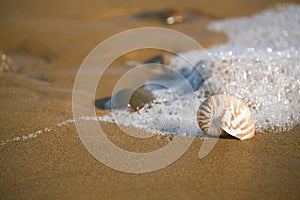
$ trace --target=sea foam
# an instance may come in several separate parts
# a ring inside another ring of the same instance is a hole
[[[175,98],[172,88],[152,91],[156,99],[136,112],[131,112],[127,109],[121,110],[114,110],[111,114],[98,118],[99,121],[116,122],[121,125],[145,129],[155,133],[166,134],[170,133],[181,135],[203,135],[197,124],[196,115],[198,107],[205,98],[205,90],[209,90],[211,94],[229,94],[238,98],[248,105],[254,116],[257,131],[267,131],[278,132],[287,130],[300,123],[300,53],[300,5],[280,5],[246,18],[227,19],[214,22],[208,25],[209,30],[226,32],[229,41],[222,45],[214,46],[205,50],[201,50],[186,52],[169,60],[169,65],[183,74],[192,71],[194,65],[202,59],[204,53],[209,55],[211,64],[203,68],[206,88],[200,87],[199,91]],[[188,63],[180,57],[186,58],[192,63]]]

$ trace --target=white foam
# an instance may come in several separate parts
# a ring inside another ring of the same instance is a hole
[[[300,5],[280,5],[247,18],[230,19],[217,21],[209,25],[209,29],[217,31],[224,31],[228,36],[229,40],[227,44],[217,46],[207,49],[213,65],[205,69],[206,82],[211,92],[215,94],[229,94],[239,98],[249,106],[254,116],[256,125],[256,130],[263,131],[281,131],[286,130],[300,123],[300,53]],[[112,122],[116,121],[120,124],[133,127],[146,129],[156,133],[172,133],[180,135],[201,135],[201,131],[198,127],[196,120],[196,111],[203,98],[197,97],[197,93],[178,98],[171,98],[172,92],[165,90],[154,91],[158,97],[155,103],[150,104],[141,109],[137,112],[130,112],[127,110],[114,111],[114,115],[108,115],[99,119],[105,121]],[[179,71],[192,71],[192,65],[188,64],[181,58],[176,57],[170,60],[170,65]],[[181,54],[194,64],[203,58],[206,52],[200,51],[184,52]]]
[[[66,126],[75,122],[75,120],[73,119],[70,119],[60,122],[53,126],[44,128],[42,129],[37,130],[33,132],[18,136],[11,138],[12,139],[2,140],[0,142],[0,146],[3,145],[5,145],[12,142],[25,141],[29,139],[35,138],[42,134],[44,134],[52,131],[56,128],[59,127]]]

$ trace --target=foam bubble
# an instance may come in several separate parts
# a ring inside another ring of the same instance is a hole
[[[300,79],[300,47],[300,5],[281,5],[247,18],[231,19],[218,21],[209,25],[210,30],[223,31],[228,35],[229,40],[227,44],[217,46],[207,49],[207,52],[201,51],[194,51],[182,53],[183,57],[195,64],[205,57],[206,53],[210,56],[212,64],[207,66],[203,69],[208,87],[213,94],[230,94],[240,99],[249,106],[255,118],[256,130],[261,131],[284,131],[300,123]],[[202,135],[196,121],[196,112],[200,103],[204,100],[203,95],[199,95],[199,91],[192,94],[174,98],[172,89],[153,91],[156,97],[155,101],[136,112],[125,110],[114,111],[114,115],[105,116],[99,119],[104,121],[113,122],[113,118],[117,118],[120,124],[144,129],[163,134],[170,133],[181,135]],[[170,59],[170,66],[183,73],[192,72],[193,66],[179,57]]]

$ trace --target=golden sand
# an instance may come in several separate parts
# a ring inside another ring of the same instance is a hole
[[[210,154],[203,159],[197,158],[202,139],[196,138],[186,153],[171,165],[158,171],[144,174],[128,174],[111,169],[97,161],[85,148],[81,142],[73,124],[55,128],[34,138],[23,141],[14,141],[0,147],[0,199],[137,199],[300,199],[300,147],[300,127],[298,126],[288,132],[280,133],[257,133],[253,139],[242,141],[227,139],[221,139]],[[132,1],[125,3],[121,1],[73,1],[69,0],[57,1],[16,1],[2,0],[0,8],[0,50],[9,55],[20,68],[19,72],[0,73],[0,133],[0,140],[4,141],[54,125],[61,121],[72,118],[72,89],[76,72],[88,52],[100,42],[114,34],[131,28],[147,26],[157,26],[170,28],[183,32],[197,40],[205,47],[218,43],[226,42],[225,34],[208,32],[205,28],[208,23],[218,18],[245,16],[272,5],[277,1],[241,1],[233,0],[221,2],[215,0],[189,1]],[[110,139],[119,146],[130,151],[139,152],[146,152],[168,143],[168,137],[153,137],[144,141],[132,139],[123,134],[116,125],[102,123]],[[125,55],[113,64],[112,69],[99,82],[107,86],[97,91],[96,98],[110,96],[113,86],[126,69],[123,62],[127,60],[143,61],[158,53],[149,51]],[[178,9],[191,14],[192,18],[183,23],[169,26],[154,18],[148,19],[136,17],[138,13],[160,10],[168,8]],[[104,114],[104,111],[98,110],[98,114]]]

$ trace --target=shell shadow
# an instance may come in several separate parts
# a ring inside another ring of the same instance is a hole
[[[223,133],[218,136],[215,136],[209,135],[205,133],[204,132],[204,137],[213,138],[215,138],[218,139],[216,138],[223,139],[237,140],[239,139],[235,137],[231,135],[230,135],[224,131],[221,132]]]

